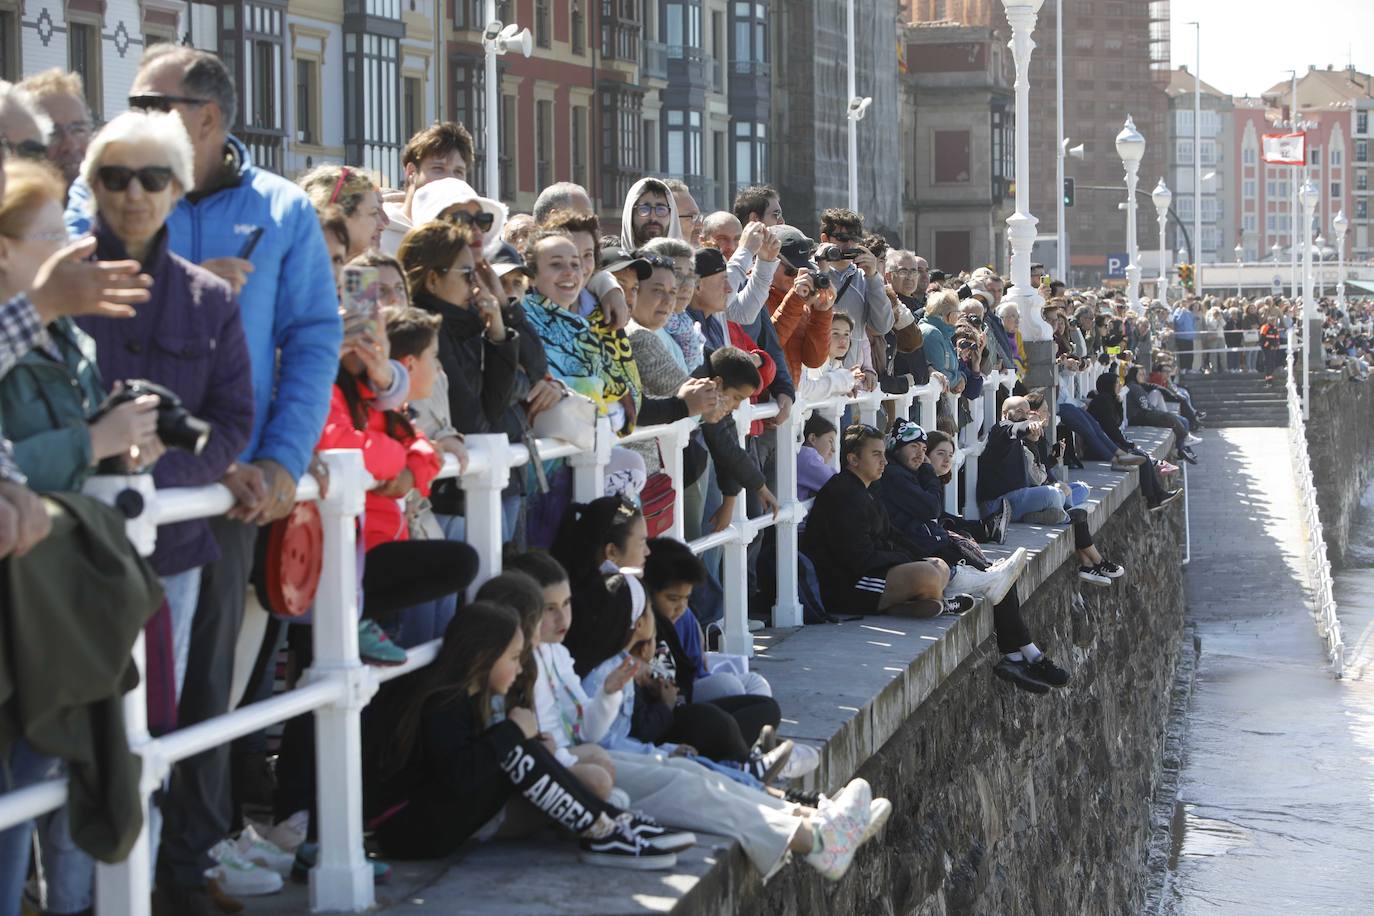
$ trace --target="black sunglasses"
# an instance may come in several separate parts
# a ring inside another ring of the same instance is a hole
[[[40,141],[31,139],[21,141],[17,143],[13,143],[6,139],[0,139],[0,148],[7,154],[13,155],[23,159],[39,161],[46,159],[47,153],[47,146]]]
[[[173,178],[172,168],[163,166],[147,166],[136,170],[128,167],[111,165],[98,168],[96,174],[100,184],[110,191],[121,192],[126,191],[132,180],[136,178],[145,192],[159,192],[165,189]]]
[[[128,97],[128,106],[132,109],[146,111],[158,111],[164,113],[170,112],[176,104],[183,104],[195,106],[206,104],[212,100],[200,98],[158,94],[142,94]]]
[[[484,233],[490,231],[494,223],[494,215],[485,211],[475,214],[465,211],[456,211],[448,217],[455,223],[474,225]]]

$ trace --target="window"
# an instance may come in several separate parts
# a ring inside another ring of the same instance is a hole
[[[571,110],[571,180],[575,183],[586,186],[587,182],[587,108],[580,106],[574,106]]]
[[[423,80],[419,77],[403,77],[402,123],[402,136],[408,138],[414,136],[425,124],[425,103],[423,85]]]
[[[1201,148],[1201,163],[1204,165],[1215,165],[1217,161],[1217,143],[1213,140],[1205,139],[1200,141],[1202,145]]]
[[[766,182],[765,172],[767,159],[766,126],[763,122],[745,121],[735,121],[734,132],[733,181],[736,187],[752,184],[761,184]]]
[[[971,131],[942,131],[938,130],[933,132],[934,153],[933,157],[934,171],[933,179],[935,183],[966,183],[970,181],[971,142]],[[940,263],[956,263],[951,261],[943,261]]]
[[[296,140],[301,144],[316,145],[320,144],[318,61],[298,58],[295,62],[296,82]]]
[[[1266,197],[1271,200],[1275,199],[1277,194],[1277,183],[1271,179],[1266,182]]]
[[[702,175],[702,148],[701,111],[668,110],[667,118],[666,172],[675,177]]]
[[[1201,202],[1201,207],[1202,221],[1205,223],[1212,223],[1217,220],[1219,211],[1218,202],[1215,197],[1204,197]]]
[[[274,58],[274,44],[264,41],[254,41],[252,45],[253,63],[253,106],[251,126],[258,128],[270,128],[276,125],[277,109]]]
[[[1318,147],[1313,147],[1309,149],[1308,161],[1310,165],[1319,165],[1321,161],[1321,149]]]
[[[551,47],[551,12],[549,0],[535,0],[535,13],[534,17],[535,23],[535,40],[538,47],[547,48]]]
[[[652,174],[659,170],[659,154],[660,139],[658,122],[646,119],[643,123],[643,159],[645,171]]]
[[[1177,136],[1192,136],[1193,132],[1193,113],[1191,109],[1178,109],[1175,113],[1176,132]]]
[[[1338,199],[1342,197],[1342,182],[1330,182],[1330,197]]]
[[[1368,200],[1363,198],[1355,201],[1355,215],[1357,219],[1364,219],[1368,218]]]
[[[536,188],[540,190],[553,184],[553,102],[540,100],[536,102],[536,177]]]
[[[573,0],[573,5],[570,16],[571,42],[572,53],[579,56],[585,54],[585,36],[586,28],[585,19],[582,9],[582,0]]]
[[[1085,58],[1077,58],[1074,62],[1074,76],[1081,81],[1092,81],[1095,77],[1094,63],[1091,59]]]
[[[1360,171],[1355,178],[1355,190],[1361,191],[1368,190],[1368,174],[1364,171]]]
[[[1356,125],[1355,132],[1361,134],[1368,133],[1368,112],[1358,112],[1356,116]]]
[[[1257,161],[1257,151],[1253,146],[1247,145],[1244,149],[1242,155],[1242,162],[1246,165],[1255,165]]]
[[[1192,220],[1194,211],[1194,198],[1192,194],[1180,195],[1176,194],[1173,200],[1173,206],[1178,217],[1185,222]]]
[[[729,56],[733,62],[734,73],[762,73],[767,59],[767,41],[768,29],[765,6],[755,2],[734,2],[732,13],[734,45]]]
[[[1355,150],[1354,155],[1356,162],[1365,162],[1369,161],[1369,140],[1356,140],[1354,146]]]
[[[1330,150],[1329,157],[1330,166],[1341,166],[1343,163],[1343,147],[1334,147]]]
[[[1243,182],[1243,197],[1248,198],[1254,198],[1256,195],[1256,181],[1252,179],[1248,179]]]
[[[0,79],[16,82],[22,78],[21,48],[20,35],[20,17],[18,8],[4,6],[0,11]]]
[[[686,48],[700,49],[702,45],[701,32],[701,7],[695,3],[670,2],[666,4],[667,43],[669,47],[669,57],[680,59],[684,57]]]
[[[1246,214],[1243,218],[1242,224],[1245,232],[1254,232],[1256,229],[1257,219],[1255,214]]]
[[[1176,140],[1175,161],[1185,163],[1192,163],[1194,159],[1194,144],[1192,140]]]
[[[1277,223],[1276,216],[1272,213],[1267,215],[1266,224],[1268,232],[1272,233],[1276,231]]]
[[[68,69],[79,74],[83,80],[87,105],[93,118],[99,121],[103,111],[101,85],[101,64],[100,53],[101,47],[100,26],[98,22],[73,22],[68,23]]]
[[[935,260],[931,263],[940,264],[968,264],[972,263],[971,252],[971,232],[965,231],[934,231],[935,251]]]

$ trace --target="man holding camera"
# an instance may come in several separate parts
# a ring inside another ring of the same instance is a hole
[[[822,213],[820,239],[823,245],[816,253],[835,292],[834,309],[849,315],[854,320],[856,333],[870,332],[884,336],[893,327],[895,318],[877,260],[869,249],[857,244],[863,235],[863,218],[852,210],[831,207]],[[860,363],[860,347],[851,347],[843,362],[844,368],[852,368]]]
[[[817,368],[824,364],[828,356],[830,326],[833,313],[833,298],[828,276],[811,261],[814,242],[793,226],[775,225],[769,231],[780,244],[780,265],[773,275],[766,306],[786,358],[787,366],[795,385],[802,379],[803,366]]]

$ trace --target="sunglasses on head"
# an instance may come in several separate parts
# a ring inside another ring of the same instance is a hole
[[[158,94],[142,94],[128,97],[128,105],[130,109],[146,111],[158,111],[164,113],[170,112],[176,104],[183,104],[197,106],[206,104],[211,100],[200,98]]]
[[[640,257],[649,264],[651,268],[658,269],[662,269],[675,270],[676,264],[673,259],[663,255],[655,254],[645,254]]]
[[[490,231],[494,223],[494,214],[484,211],[475,214],[465,211],[456,211],[450,214],[449,219],[456,223],[474,225],[484,233]]]
[[[858,237],[854,234],[842,231],[838,231],[827,235],[836,242],[852,242]]]
[[[160,192],[167,187],[173,176],[172,168],[163,166],[146,166],[136,170],[128,167],[111,165],[100,167],[95,174],[102,186],[111,191],[120,192],[126,191],[132,180],[136,178],[145,192]]]
[[[0,139],[0,147],[5,154],[17,156],[22,159],[38,161],[46,159],[47,153],[47,146],[40,141],[31,139],[13,143],[5,139]]]

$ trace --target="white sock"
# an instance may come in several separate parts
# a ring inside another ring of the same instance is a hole
[[[1021,653],[1029,662],[1034,663],[1044,654],[1033,642],[1021,647]]]
[[[1015,652],[1009,653],[1005,656],[1009,661],[1018,662],[1024,660],[1022,652],[1017,651]]]

